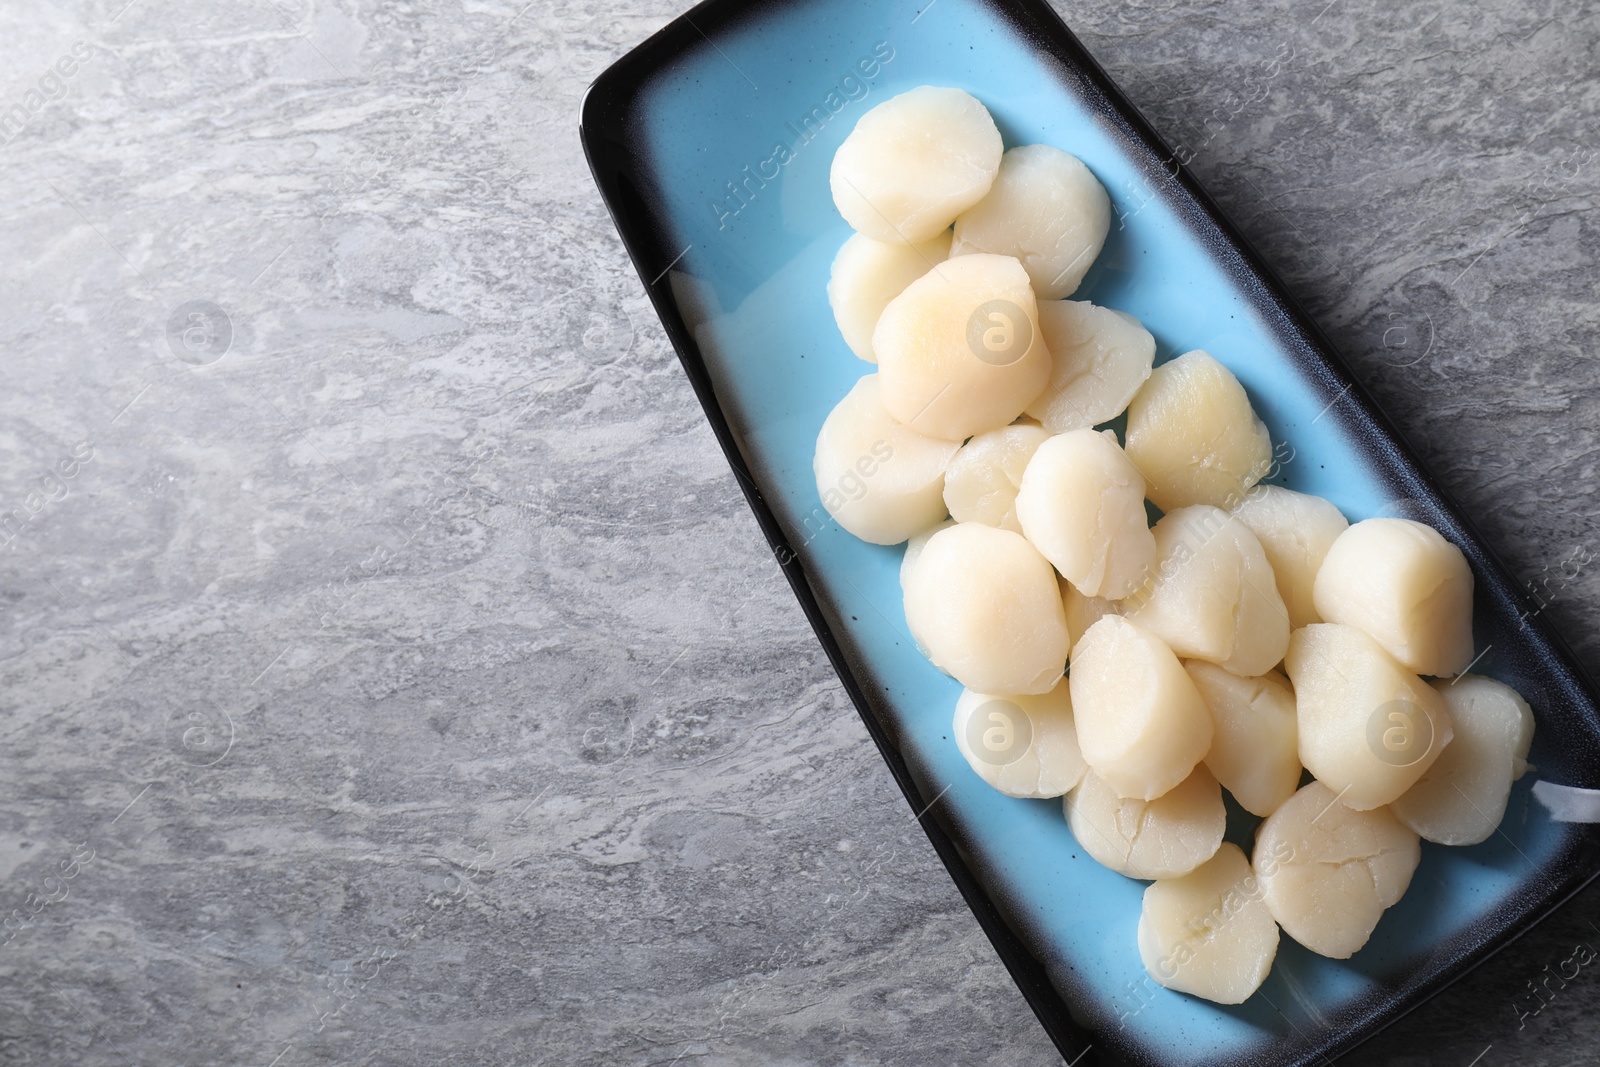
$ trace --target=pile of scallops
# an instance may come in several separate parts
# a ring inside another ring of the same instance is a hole
[[[922,654],[966,688],[955,703],[952,738],[976,775],[1015,798],[1062,798],[1066,826],[1090,858],[1146,886],[1134,940],[1146,969],[1159,984],[1220,1003],[1242,1003],[1268,976],[1282,931],[1316,954],[1348,959],[1410,885],[1423,838],[1446,846],[1480,843],[1496,830],[1528,754],[1534,723],[1527,703],[1504,684],[1471,674],[1473,576],[1461,551],[1428,525],[1389,516],[1350,523],[1330,501],[1267,484],[1274,444],[1237,378],[1207,351],[1193,350],[1154,367],[1155,339],[1131,314],[1070,298],[1106,242],[1111,214],[1107,192],[1079,158],[1047,144],[1006,148],[985,105],[960,89],[920,86],[863,115],[831,162],[831,194],[853,231],[833,261],[827,295],[846,345],[877,370],[862,377],[823,422],[813,465],[823,505],[842,528],[871,544],[907,544],[900,573],[906,623]],[[1224,790],[1261,821],[1250,854],[1224,839]],[[1126,415],[1123,439],[1103,425]]]

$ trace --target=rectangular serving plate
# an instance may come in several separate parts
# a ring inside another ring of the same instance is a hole
[[[833,152],[867,108],[921,83],[959,86],[987,104],[1008,145],[1047,142],[1081,157],[1111,194],[1115,219],[1105,250],[1075,297],[1134,313],[1156,335],[1159,360],[1196,347],[1210,351],[1239,377],[1276,441],[1293,449],[1274,482],[1329,498],[1352,520],[1393,513],[1431,523],[1464,550],[1476,577],[1477,671],[1503,680],[1528,697],[1539,723],[1531,760],[1546,781],[1600,788],[1600,713],[1592,686],[1504,568],[1430,478],[1321,334],[1047,4],[1028,0],[707,0],[603,72],[584,101],[581,135],[590,166],[627,249],[768,540],[867,728],[946,867],[1037,1015],[1069,1063],[1299,1066],[1342,1055],[1526,930],[1600,872],[1590,828],[1554,821],[1520,781],[1499,834],[1479,846],[1452,850],[1427,844],[1411,888],[1352,961],[1323,960],[1284,937],[1272,976],[1244,1006],[1222,1007],[1157,987],[1144,973],[1133,940],[1143,885],[1103,869],[1077,849],[1056,801],[1022,801],[997,794],[967,768],[948,733],[959,685],[923,660],[906,632],[898,582],[899,549],[864,544],[837,528],[822,509],[810,467],[816,434],[829,409],[869,367],[850,354],[833,324],[824,289],[832,257],[850,232],[831,204],[827,176]],[[1249,850],[1251,824],[1233,819],[1228,837]]]

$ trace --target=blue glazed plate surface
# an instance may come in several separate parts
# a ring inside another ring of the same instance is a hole
[[[1083,1063],[1300,1065],[1342,1053],[1484,958],[1590,880],[1599,865],[1588,830],[1555,822],[1530,796],[1531,775],[1516,786],[1501,832],[1480,846],[1455,850],[1427,844],[1411,888],[1352,961],[1326,961],[1284,937],[1271,978],[1244,1006],[1222,1007],[1156,987],[1142,969],[1133,939],[1143,886],[1100,867],[1076,846],[1056,801],[1013,800],[990,789],[966,765],[948,733],[959,685],[923,660],[906,632],[897,574],[902,550],[863,544],[826,519],[811,471],[812,446],[826,413],[870,367],[852,356],[835,328],[824,291],[831,259],[850,231],[832,206],[826,175],[834,150],[870,106],[922,83],[961,87],[987,104],[1009,146],[1044,142],[1079,155],[1111,193],[1115,218],[1106,248],[1075,297],[1134,313],[1158,339],[1158,360],[1204,347],[1237,374],[1279,447],[1276,483],[1331,499],[1352,520],[1392,513],[1432,523],[1465,550],[1477,577],[1477,671],[1508,682],[1529,698],[1539,722],[1532,760],[1548,780],[1599,787],[1600,719],[1592,689],[1495,559],[1428,478],[1325,341],[1046,6],[1033,1],[939,0],[926,9],[896,0],[711,0],[671,25],[601,76],[584,104],[584,148],[627,246],[770,541],[880,748],[964,895],[1067,1060]],[[1248,850],[1256,821],[1233,809],[1228,836]]]

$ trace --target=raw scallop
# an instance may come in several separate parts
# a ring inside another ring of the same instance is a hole
[[[986,252],[1015,256],[1027,270],[1040,300],[1059,300],[1075,291],[1102,248],[1109,231],[1110,203],[1105,189],[1084,164],[1073,155],[1045,144],[1016,147],[1003,154],[994,183],[983,199],[956,219],[952,255]]]
[[[1295,696],[1286,679],[1275,670],[1259,677],[1241,677],[1211,663],[1195,660],[1184,664],[1213,717],[1214,739],[1204,761],[1242,808],[1261,817],[1269,814],[1297,791],[1303,770],[1299,757]]]
[[[946,472],[944,498],[951,516],[958,521],[974,521],[1021,533],[1015,510],[1017,495],[1023,473],[1036,451],[1052,435],[1041,426],[1017,424],[975,436],[961,447]]]
[[[1068,635],[1056,577],[1044,557],[1020,535],[978,523],[960,523],[932,535],[908,576],[905,587],[905,616],[912,635],[933,662],[969,689],[984,693],[1033,695],[1047,693],[1057,685],[1066,666]]]
[[[1064,677],[1049,693],[1038,695],[995,696],[964,690],[956,705],[952,730],[957,746],[973,770],[993,787],[1011,797],[1046,798],[1061,796],[1078,785],[1087,768],[1078,745],[1068,686]]]
[[[858,357],[870,363],[877,362],[872,346],[872,335],[883,309],[910,284],[948,257],[951,237],[946,231],[918,244],[887,244],[858,233],[848,238],[834,259],[827,288],[829,302],[844,340]]]
[[[1053,364],[1050,379],[1043,392],[1028,407],[1026,412],[1054,433],[1100,425],[1120,416],[1151,374],[1156,344],[1152,335],[1131,315],[1084,301],[1039,300],[1038,319]]]
[[[1358,811],[1339,800],[1335,792],[1320,782],[1311,782],[1265,819],[1257,833],[1253,863],[1267,908],[1284,931],[1309,950],[1334,959],[1347,959],[1367,942],[1384,911],[1398,901],[1408,887],[1421,857],[1419,836],[1401,824],[1386,807]]]
[[[1172,878],[1185,874],[1212,857],[1222,844],[1227,814],[1217,781],[1202,763],[1185,780],[1152,801],[1124,798],[1090,771],[1067,797],[1064,808],[1073,835],[1093,859],[1114,871],[1138,879]]]
[[[938,523],[946,514],[943,494],[945,470],[959,447],[952,442],[923,435],[891,418],[882,407],[878,375],[865,375],[827,417],[818,436],[813,466],[819,495],[826,511],[845,529],[862,540],[878,544],[896,544]]]
[[[931,436],[957,441],[1011,424],[1043,388],[1050,372],[1049,354],[1039,333],[1035,302],[1024,271],[1014,258],[990,255],[969,255],[946,260],[912,283],[885,307],[873,335],[885,408],[895,419]]]
[[[999,172],[1003,148],[1001,137],[987,109],[967,92],[952,88],[921,86],[889,99],[864,114],[836,152],[830,169],[830,184],[835,205],[853,229],[882,242],[913,243],[929,240],[952,225],[957,216],[985,197]]]
[[[1325,499],[1275,486],[1259,484],[1250,489],[1232,513],[1256,535],[1272,567],[1292,627],[1297,628],[1324,620],[1316,611],[1313,600],[1313,585],[1317,574],[1332,544],[1348,528],[1349,523],[1335,506]]]
[[[1454,736],[1433,764],[1411,788],[1389,806],[1399,820],[1427,840],[1446,845],[1469,845],[1484,841],[1498,828],[1505,814],[1512,782],[1525,772],[1534,729],[1532,710],[1513,689],[1490,679],[1466,673],[1453,681],[1432,683],[1448,707]]]
[[[1069,682],[1081,751],[1090,768],[1120,796],[1144,800],[1157,798],[1187,778],[1209,749],[1214,733],[1210,715],[1196,688],[1172,651],[1158,638],[1118,615],[1109,615],[1094,623],[1076,645]]]
[[[1357,627],[1371,636],[1407,669],[1425,675],[1452,676],[1466,669],[1473,660],[1472,622],[1473,576],[1462,552],[1434,529],[1417,521],[1383,516],[1356,523],[1334,541],[1316,577],[1313,594],[1316,608],[1324,620]]]
[[[1167,513],[1153,529],[1157,558],[1150,581],[1122,604],[1123,615],[1161,637],[1179,656],[1208,660],[1246,677],[1263,674],[1281,661],[1290,641],[1288,619],[1271,567],[1257,539],[1241,521],[1210,505],[1194,505]]]
[[[1023,532],[1067,580],[1085,595],[1119,599],[1140,586],[1155,559],[1158,543],[1148,527],[1144,503],[1145,481],[1116,442],[1114,433],[1082,429],[1052,437],[1040,445],[1023,473],[1015,511]]]
[[[1241,1004],[1260,987],[1272,967],[1280,937],[1278,926],[1263,901],[1260,884],[1242,850],[1225,842],[1215,856],[1185,876],[1157,881],[1144,891],[1137,936],[1141,959],[1150,975],[1163,986],[1223,1004]]]
[[[1426,772],[1452,738],[1452,725],[1442,696],[1391,658],[1381,646],[1359,629],[1324,622],[1295,631],[1284,663],[1295,690],[1300,760],[1313,775],[1339,794],[1346,805],[1359,811],[1375,808],[1394,802]]]
[[[1208,504],[1228,510],[1240,504],[1246,491],[1264,476],[1271,467],[1272,449],[1268,432],[1255,413],[1244,390],[1232,373],[1205,351],[1195,349],[1156,368],[1129,406],[1126,451],[1150,483],[1149,498],[1165,512],[1196,504]]]

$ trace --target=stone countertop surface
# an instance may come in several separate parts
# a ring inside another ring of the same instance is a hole
[[[440,5],[342,0],[28,0],[0,8],[0,215],[0,510],[18,515],[0,534],[0,911],[0,1064],[519,1064],[1031,1065],[1059,1062],[900,797],[764,544],[590,181],[576,135],[579,100],[594,75],[677,13],[679,0],[474,0]],[[1600,6],[1585,2],[1302,0],[1067,3],[1060,12],[1302,300],[1519,577],[1541,588],[1550,619],[1599,674],[1600,537],[1600,305],[1596,299]],[[1597,1062],[1596,972],[1553,983],[1537,1016],[1527,995],[1583,942],[1600,946],[1594,890],[1351,1057],[1362,1064],[1550,1067]]]

